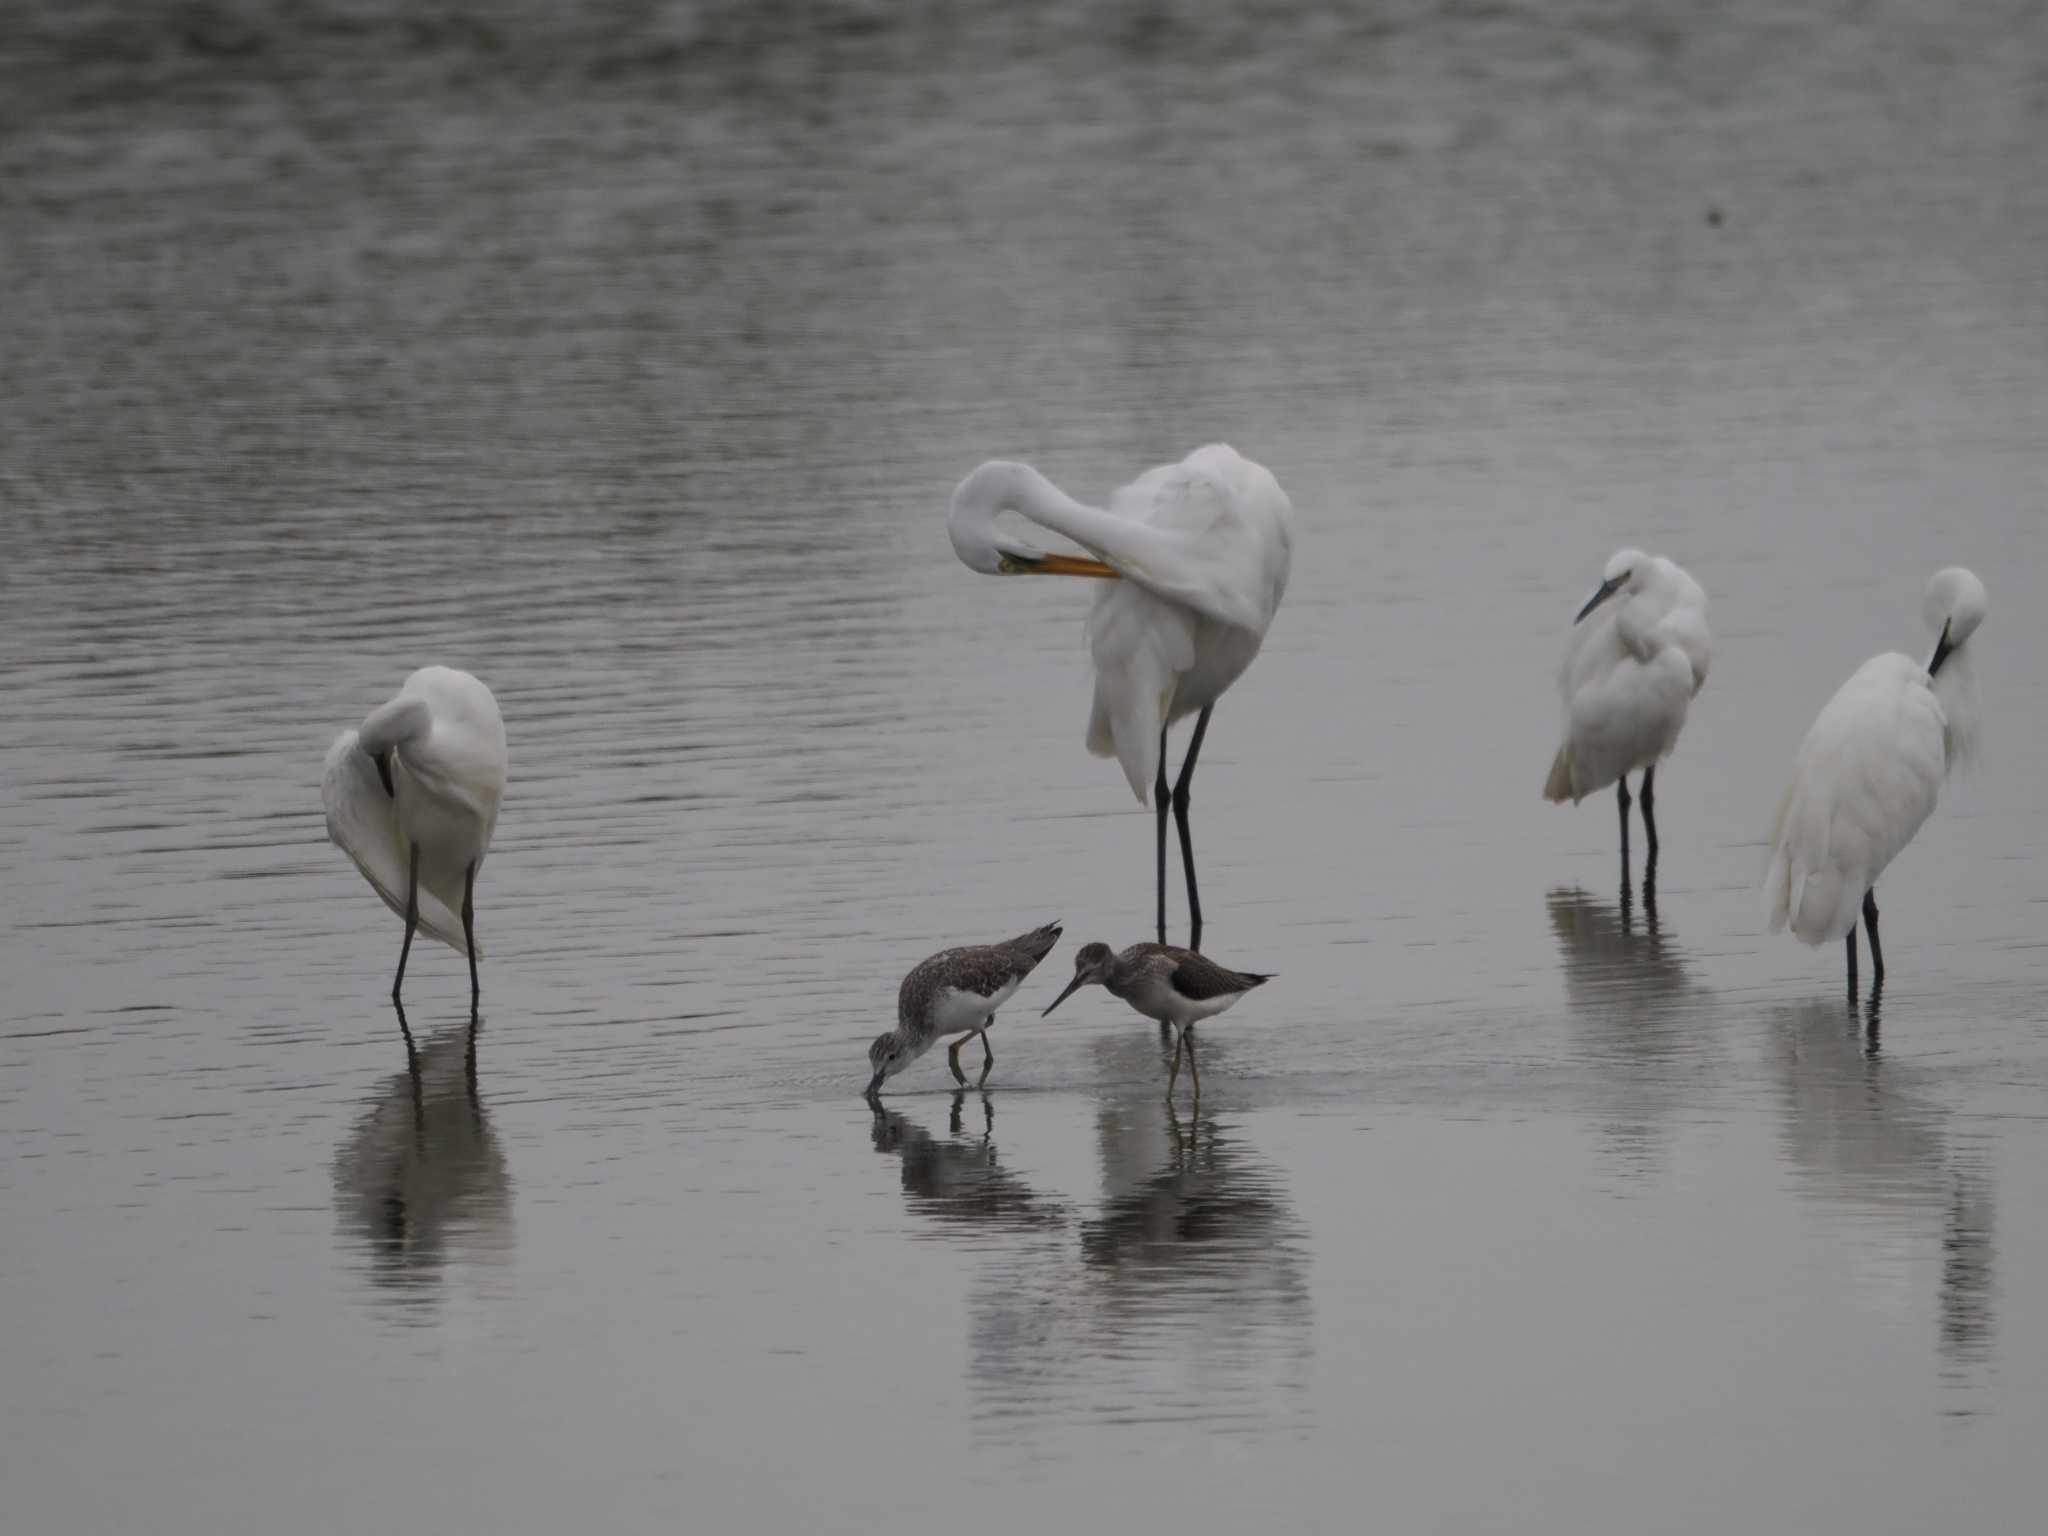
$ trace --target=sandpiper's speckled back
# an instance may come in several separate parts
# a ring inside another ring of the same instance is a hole
[[[926,1040],[935,1030],[934,1008],[940,998],[952,993],[970,993],[986,999],[1013,990],[1055,946],[1063,930],[1056,922],[998,944],[962,947],[943,951],[922,961],[907,974],[899,990],[899,1030],[916,1040]]]

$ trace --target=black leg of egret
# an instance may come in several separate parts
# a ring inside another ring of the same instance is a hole
[[[1157,941],[1164,945],[1167,941],[1167,904],[1166,881],[1167,859],[1167,821],[1169,810],[1169,794],[1166,767],[1167,730],[1162,725],[1154,796],[1156,815],[1156,885]]]
[[[1630,877],[1629,844],[1629,814],[1631,801],[1624,773],[1617,781],[1619,812],[1622,870],[1623,880],[1626,884]]]
[[[473,890],[476,865],[472,862],[465,870],[465,889],[462,914],[469,967],[472,984],[472,1022],[477,1018],[480,1000],[480,987],[474,938]]]
[[[1646,831],[1647,857],[1650,864],[1654,865],[1658,855],[1659,843],[1654,817],[1654,798],[1653,789],[1654,763],[1644,770],[1639,789],[1639,797],[1642,816]]]
[[[1190,949],[1199,953],[1203,925],[1189,823],[1189,810],[1192,776],[1213,709],[1212,705],[1201,709],[1173,794],[1173,802],[1183,859],[1190,918]]]
[[[1885,969],[1878,931],[1879,912],[1874,900],[1874,889],[1866,892],[1862,905],[1862,912],[1871,950],[1873,970],[1873,990],[1881,986],[1885,975]]]
[[[401,1002],[395,995],[393,1000],[407,1054],[408,1069],[413,1078],[416,1098],[419,1091],[419,1068],[415,1043],[409,1028],[409,1024]]]
[[[392,991],[392,1001],[402,1010],[401,996],[403,978],[418,919],[417,902],[417,883],[419,852],[416,842],[410,848],[407,904],[405,914],[405,934]]]
[[[985,1085],[992,1070],[994,1059],[986,1024],[979,1035],[985,1051],[985,1062],[976,1086]],[[987,1024],[993,1024],[992,1015]]]

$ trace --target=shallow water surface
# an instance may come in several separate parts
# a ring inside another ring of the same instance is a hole
[[[2018,1529],[2040,1502],[2028,1448],[2048,1423],[2048,1043],[2043,1027],[2043,612],[2048,200],[2039,8],[1741,4],[1695,24],[1613,7],[958,8],[919,21],[859,8],[639,6],[629,20],[516,4],[432,24],[373,1],[296,8],[45,6],[1,45],[0,680],[14,727],[0,742],[0,1481],[22,1530],[358,1530],[393,1519],[453,1529],[1036,1526],[1131,1509],[1199,1531],[1270,1511],[1465,1531]],[[1168,1045],[1098,990],[1041,1019],[1080,942],[1147,937],[1153,828],[1112,765],[1086,757],[1082,584],[978,580],[956,565],[941,528],[950,486],[983,456],[1026,456],[1084,499],[1213,438],[1272,467],[1301,520],[1293,583],[1262,657],[1217,711],[1193,790],[1210,954],[1278,978],[1203,1034],[1201,1104],[1163,1098]],[[1762,932],[1762,842],[1800,734],[1840,679],[1877,649],[1921,651],[1920,586],[1947,562],[1976,567],[1993,599],[1976,658],[1988,746],[1883,884],[1889,985],[1850,1007],[1840,957]],[[472,1056],[461,958],[419,946],[407,982],[415,1071],[386,998],[399,928],[323,834],[317,784],[325,746],[429,658],[478,671],[505,709],[513,777],[478,896],[485,1012]],[[1621,873],[1611,797],[1564,811],[1540,803],[1568,620],[1624,541],[1680,557],[1713,597],[1715,669],[1658,789],[1661,867]],[[864,1051],[917,958],[1061,918],[1067,937],[998,1022],[990,1091],[955,1093],[936,1050],[866,1107]]]

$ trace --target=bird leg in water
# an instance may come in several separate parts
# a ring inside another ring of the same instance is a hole
[[[1640,807],[1646,831],[1648,859],[1653,866],[1658,854],[1659,844],[1654,817],[1654,804],[1653,785],[1654,763],[1645,768],[1639,790]]]
[[[992,1048],[987,1032],[987,1026],[993,1023],[992,1014],[979,1034],[984,1047],[985,1055],[984,1066],[977,1082],[977,1087],[985,1085],[992,1069],[994,1060]]]
[[[959,1057],[960,1049],[972,1035],[962,1036],[951,1044],[948,1051],[949,1064],[953,1075],[960,1086],[966,1086],[967,1080],[960,1064]]]
[[[1853,1009],[1856,1002],[1858,976],[1857,935],[1853,921],[1845,937],[1847,961],[1847,988],[1850,1004]]]
[[[1631,801],[1624,772],[1617,781],[1623,882],[1627,883],[1630,877],[1629,858],[1629,814]]]
[[[1169,1073],[1169,1079],[1166,1092],[1167,1099],[1171,1103],[1174,1087],[1176,1082],[1185,1041],[1185,1030],[1177,1030],[1175,1037],[1175,1050]]]
[[[472,984],[472,1025],[477,1020],[480,998],[480,990],[474,936],[473,890],[476,865],[473,861],[467,866],[465,876],[465,890],[462,912],[468,960]]]
[[[1192,776],[1213,709],[1211,705],[1201,709],[1173,794],[1173,803],[1183,858],[1190,917],[1190,950],[1199,952],[1202,932],[1202,919],[1189,824],[1189,810]]]
[[[1885,969],[1878,931],[1879,912],[1874,900],[1874,888],[1865,892],[1862,905],[1862,912],[1871,950],[1874,976],[1873,990],[1881,986],[1885,975]],[[1850,935],[1853,943],[1853,923]]]
[[[1189,1025],[1183,1031],[1186,1041],[1188,1060],[1193,1086],[1193,1102],[1199,1104],[1200,1084],[1198,1062],[1195,1038],[1193,1034],[1193,1026]]]
[[[1167,857],[1167,820],[1169,812],[1169,790],[1166,772],[1167,728],[1162,724],[1154,796],[1156,815],[1156,875],[1157,941],[1164,945],[1167,941],[1166,881]]]
[[[401,1005],[402,983],[418,919],[417,898],[417,886],[419,851],[417,843],[412,843],[410,847],[407,903],[405,914],[406,928],[392,994],[394,1005]]]

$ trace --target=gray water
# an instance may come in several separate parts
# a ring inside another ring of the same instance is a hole
[[[1109,1519],[1228,1531],[1277,1508],[1290,1525],[1520,1531],[2022,1529],[2038,1515],[2048,1406],[2048,1071],[2042,977],[2048,449],[2048,15],[2036,4],[1386,4],[1336,16],[1317,6],[436,6],[26,6],[0,39],[0,862],[0,1475],[12,1530],[73,1532],[1094,1527]],[[1218,709],[1194,789],[1210,954],[1279,978],[1206,1033],[1201,1106],[1166,1105],[1158,1034],[1096,992],[1039,1021],[1081,941],[1148,937],[1152,821],[1084,750],[1083,583],[982,581],[956,565],[941,527],[950,486],[984,456],[1025,456],[1086,499],[1213,438],[1271,466],[1299,509],[1295,579],[1260,660]],[[1761,846],[1799,735],[1841,678],[1878,649],[1922,650],[1920,585],[1945,562],[1976,567],[1994,604],[1974,649],[1988,745],[1881,889],[1890,973],[1873,1033],[1843,1000],[1840,954],[1762,932]],[[422,947],[409,977],[416,1078],[386,998],[400,931],[323,833],[317,785],[325,745],[428,659],[478,671],[507,716],[513,776],[478,898],[486,1002],[471,1075],[460,957]],[[1545,806],[1556,655],[1609,550],[1628,541],[1680,557],[1712,594],[1716,666],[1658,791],[1664,845],[1654,909],[1618,869],[1612,802]],[[936,1052],[866,1108],[864,1051],[918,957],[1063,917],[1068,938],[999,1022],[991,1092],[956,1096]]]

